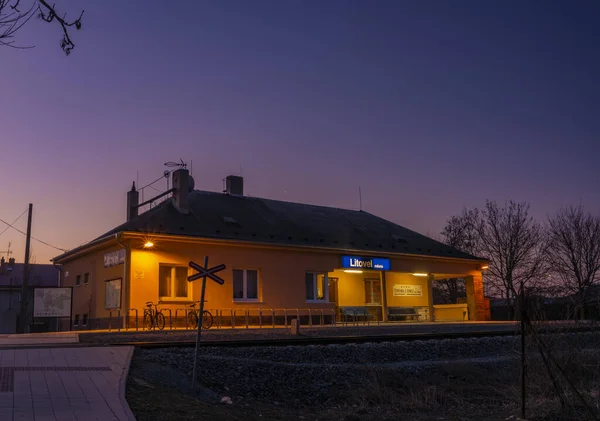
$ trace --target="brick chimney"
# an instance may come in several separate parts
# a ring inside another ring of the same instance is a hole
[[[173,203],[175,208],[182,214],[189,214],[189,193],[191,185],[191,182],[188,169],[180,168],[172,173],[172,185],[174,189],[173,194]]]
[[[127,221],[128,221],[138,216],[139,193],[136,189],[135,182],[133,182],[132,188],[127,194]]]
[[[231,175],[226,177],[226,188],[225,192],[228,194],[233,195],[243,196],[243,177]]]

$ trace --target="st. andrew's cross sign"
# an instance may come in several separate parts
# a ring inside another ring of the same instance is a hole
[[[224,284],[224,280],[215,274],[215,273],[225,269],[227,267],[223,264],[219,265],[209,269],[201,266],[197,264],[190,260],[189,265],[190,267],[198,271],[198,273],[187,277],[188,282],[194,281],[203,277],[208,277],[222,286]]]
[[[220,285],[224,285],[224,280],[214,273],[224,270],[227,267],[223,264],[210,268],[208,266],[208,256],[205,256],[204,261],[204,267],[197,264],[192,261],[188,262],[190,267],[198,271],[196,274],[188,276],[188,282],[192,282],[198,279],[202,278],[201,296],[200,303],[200,307],[198,315],[196,347],[194,357],[194,361],[192,379],[192,387],[195,387],[197,362],[198,358],[198,351],[200,343],[202,322],[203,318],[206,283],[206,278],[208,277]]]

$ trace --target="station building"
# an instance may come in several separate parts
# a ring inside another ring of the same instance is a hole
[[[187,277],[196,272],[188,267],[190,260],[202,265],[204,256],[209,256],[209,267],[225,263],[226,269],[218,274],[226,281],[222,286],[208,280],[206,290],[206,308],[236,310],[238,314],[245,309],[310,309],[340,316],[346,308],[365,308],[377,320],[388,322],[389,308],[414,308],[421,320],[485,320],[482,272],[488,261],[465,253],[367,212],[287,202],[244,196],[242,177],[230,176],[226,178],[226,190],[222,193],[194,190],[193,180],[185,168],[172,172],[171,197],[138,216],[139,195],[134,186],[127,194],[127,221],[92,241],[54,258],[53,263],[61,266],[61,285],[73,287],[73,323],[75,328],[95,328],[91,320],[105,320],[118,309],[122,316],[138,311],[141,317],[146,301],[158,302],[175,312],[200,299],[201,281],[188,282]],[[451,278],[465,278],[467,303],[442,306],[433,305],[432,288],[437,280]]]

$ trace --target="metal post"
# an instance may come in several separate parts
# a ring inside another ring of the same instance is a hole
[[[262,329],[262,309],[259,308],[258,310],[259,316],[259,328]]]
[[[271,310],[272,314],[272,328],[275,328],[275,310],[273,309]]]
[[[235,310],[231,309],[230,308],[231,321],[232,325],[232,329],[236,328],[235,327]]]
[[[520,353],[521,359],[521,400],[520,417],[525,419],[526,407],[526,366],[525,343],[525,317],[524,288],[523,281],[521,281],[520,286],[520,319],[521,347]]]
[[[121,329],[121,314],[120,309],[117,309],[117,321],[118,321],[117,325],[118,327],[117,329],[120,333]]]
[[[32,213],[32,205],[30,202],[28,210],[28,216],[25,251],[23,270],[23,276],[21,290],[21,297],[19,318],[18,329],[18,333],[25,333],[25,330],[29,313],[29,278],[30,246],[31,233]]]
[[[202,316],[204,308],[204,303],[206,284],[206,276],[203,276],[202,279],[201,295],[200,302],[200,310],[197,331],[196,345],[195,349],[192,382],[192,388],[195,388],[196,380],[198,353],[200,344],[202,323]],[[208,270],[208,256],[205,256],[204,263],[204,268]]]
[[[247,309],[245,309],[246,328],[248,329],[249,325],[249,310]]]
[[[288,325],[287,320],[288,320],[287,315],[287,309],[284,309],[284,325],[287,330]]]

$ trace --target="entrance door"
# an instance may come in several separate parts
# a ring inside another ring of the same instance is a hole
[[[368,277],[365,281],[365,305],[381,305],[382,301],[381,294],[381,280],[377,278],[370,279]]]
[[[334,278],[328,277],[328,290],[329,302],[331,303],[335,303],[336,308],[338,305],[338,278]]]

